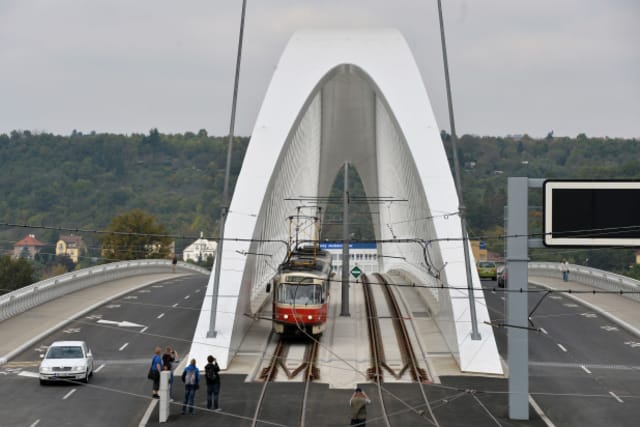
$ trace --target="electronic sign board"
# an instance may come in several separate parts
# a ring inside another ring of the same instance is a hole
[[[543,187],[544,201],[544,242],[546,246],[640,246],[640,181],[576,181],[546,180]]]

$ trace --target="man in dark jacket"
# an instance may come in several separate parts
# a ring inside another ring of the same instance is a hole
[[[220,377],[219,373],[220,369],[215,358],[210,354],[207,359],[208,363],[205,367],[205,375],[207,386],[207,408],[212,409],[212,399],[213,401],[213,409],[216,411],[221,411],[219,404],[220,381]]]
[[[196,390],[199,388],[199,370],[196,366],[196,359],[191,359],[190,363],[184,370],[182,374],[182,380],[185,385],[185,394],[182,409],[182,414],[184,415],[188,406],[190,415],[194,413],[194,403]]]

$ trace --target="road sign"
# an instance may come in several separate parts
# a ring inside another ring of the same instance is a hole
[[[361,274],[362,273],[361,269],[357,266],[356,266],[351,269],[351,275],[355,278],[357,279]]]

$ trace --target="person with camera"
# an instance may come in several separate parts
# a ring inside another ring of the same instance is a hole
[[[170,401],[173,401],[173,394],[172,387],[174,378],[172,366],[172,363],[178,361],[178,353],[169,346],[167,346],[164,353],[162,357],[163,366],[163,370],[170,371],[169,384],[169,393]]]
[[[205,367],[205,375],[207,386],[207,408],[212,410],[212,402],[214,411],[218,412],[222,410],[219,406],[220,381],[220,377],[219,373],[220,369],[215,358],[210,354],[207,359],[208,363]]]

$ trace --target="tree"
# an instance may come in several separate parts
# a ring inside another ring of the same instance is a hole
[[[108,228],[110,233],[101,238],[102,242],[102,256],[110,260],[126,260],[150,258],[166,258],[170,253],[171,240],[166,234],[164,226],[156,222],[156,218],[142,210],[136,209],[115,217]]]
[[[34,282],[33,273],[33,269],[30,263],[26,259],[22,258],[14,260],[9,256],[0,256],[0,292],[8,292],[31,284]]]

